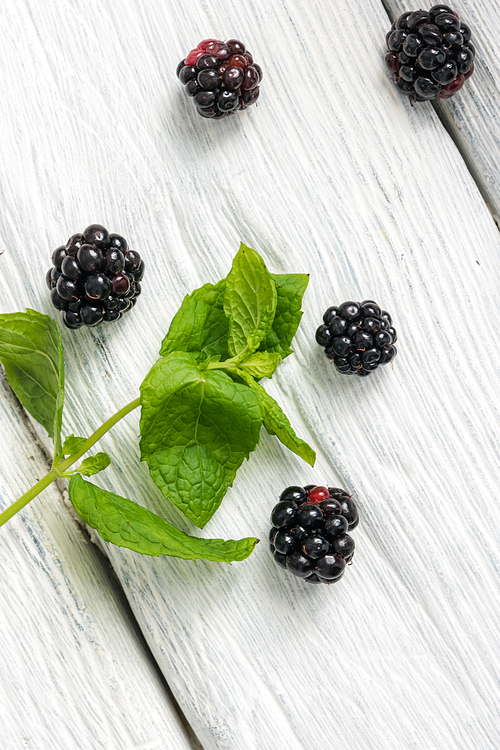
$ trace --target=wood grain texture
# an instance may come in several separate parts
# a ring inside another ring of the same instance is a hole
[[[54,485],[3,530],[0,539],[0,640],[2,656],[0,663],[0,733],[2,747],[7,749],[60,750],[64,748],[159,750],[168,742],[183,750],[191,748],[181,721],[130,614],[128,607],[108,565],[64,505],[61,492]],[[0,381],[0,422],[2,426],[2,450],[0,456],[0,499],[2,511],[47,471],[47,462],[2,374]]]
[[[462,20],[470,26],[473,34],[472,40],[476,48],[476,58],[474,72],[464,86],[463,90],[450,99],[436,103],[436,109],[456,143],[499,226],[500,222],[500,125],[496,103],[500,96],[500,72],[498,64],[498,44],[497,31],[500,25],[500,6],[495,2],[476,0],[458,0],[451,5]],[[393,21],[404,11],[416,9],[418,4],[393,0],[382,0]]]
[[[260,251],[271,271],[311,273],[294,354],[281,365],[268,390],[282,404],[296,428],[319,452],[314,471],[267,436],[242,469],[214,519],[200,533],[163,501],[138,458],[138,414],[131,415],[98,444],[114,461],[95,482],[143,503],[191,533],[232,538],[255,534],[263,540],[249,560],[232,566],[145,558],[114,548],[106,549],[149,645],[205,750],[319,749],[339,744],[362,750],[494,749],[499,745],[499,636],[497,627],[500,512],[496,500],[500,477],[498,376],[500,361],[496,344],[489,341],[490,322],[499,317],[500,237],[476,184],[433,108],[413,107],[392,86],[382,62],[388,18],[380,2],[251,2],[207,4],[90,0],[59,5],[27,1],[9,12],[12,34],[0,52],[5,81],[0,148],[1,181],[0,271],[10,284],[0,303],[3,312],[30,306],[51,313],[43,278],[53,249],[93,220],[123,234],[147,259],[144,293],[132,314],[113,326],[62,334],[68,364],[65,433],[87,434],[135,394],[185,293],[227,274],[240,240]],[[308,588],[276,567],[267,550],[268,514],[284,486],[314,482],[342,486],[354,493],[362,513],[354,562],[338,586]],[[216,124],[197,118],[173,73],[179,60],[198,40],[210,36],[243,38],[264,70],[261,101],[247,113]],[[359,297],[376,299],[392,314],[401,340],[395,365],[356,381],[335,374],[313,337],[328,305]],[[499,99],[493,95],[487,104],[492,118],[498,115]]]

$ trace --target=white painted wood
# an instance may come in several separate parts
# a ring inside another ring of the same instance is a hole
[[[2,657],[0,661],[0,728],[1,746],[6,749],[57,750],[83,748],[90,750],[159,750],[166,745],[186,750],[191,747],[175,707],[129,612],[128,606],[107,564],[66,508],[59,490],[53,485],[24,512],[3,528],[0,537],[0,640]],[[2,449],[0,455],[0,495],[1,511],[47,472],[46,460],[24,420],[21,411],[2,374],[0,381],[0,422],[2,426]]]
[[[450,99],[436,103],[437,110],[458,146],[473,176],[495,217],[497,224],[500,225],[500,128],[497,112],[497,104],[500,94],[500,82],[498,29],[500,25],[500,8],[498,3],[487,0],[458,0],[451,4],[462,20],[469,25],[473,33],[472,41],[477,51],[474,72],[459,93]],[[417,9],[418,4],[396,0],[383,0],[393,21],[404,11]]]
[[[62,333],[68,363],[65,432],[89,433],[134,395],[184,294],[227,273],[240,240],[258,249],[273,272],[310,272],[311,279],[295,349],[268,388],[284,407],[298,431],[319,450],[314,471],[265,434],[213,520],[199,533],[164,503],[137,456],[138,413],[100,441],[114,463],[96,482],[139,501],[193,533],[234,538],[255,533],[263,540],[249,560],[232,566],[145,558],[110,547],[107,552],[160,667],[205,750],[295,749],[349,746],[357,750],[425,750],[499,747],[499,637],[497,623],[500,513],[495,499],[500,478],[498,375],[500,360],[490,324],[498,319],[499,235],[481,194],[433,109],[412,107],[391,85],[382,62],[388,20],[380,2],[223,2],[217,5],[93,0],[65,5],[28,2],[9,11],[11,34],[0,53],[4,74],[1,157],[0,271],[11,285],[0,303],[3,312],[30,306],[50,312],[44,278],[51,250],[93,220],[124,234],[149,263],[142,296],[133,313],[114,327]],[[266,545],[269,511],[286,484],[328,482],[353,491],[362,511],[354,563],[339,586],[307,588],[274,565]],[[194,43],[210,35],[243,38],[264,70],[261,102],[251,111],[218,124],[197,118],[172,71]],[[313,339],[325,307],[350,298],[374,298],[392,312],[401,339],[396,364],[362,381],[337,376]],[[492,119],[498,116],[499,99],[493,94],[488,103]]]

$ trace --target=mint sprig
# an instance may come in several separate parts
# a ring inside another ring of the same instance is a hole
[[[240,465],[256,447],[261,425],[312,466],[315,460],[314,451],[296,435],[290,423],[278,405],[257,381],[272,376],[282,357],[290,353],[291,331],[295,332],[301,317],[300,304],[308,279],[305,275],[274,276],[269,273],[260,254],[242,243],[227,278],[214,285],[205,285],[185,299],[162,344],[160,352],[163,356],[154,365],[141,386],[141,458],[147,462],[153,479],[163,493],[197,525],[203,527],[218,508]],[[270,343],[271,351],[263,349],[265,339]],[[198,328],[203,320],[203,334]]]
[[[145,554],[177,555],[186,559],[239,560],[251,553],[256,539],[235,541],[202,540],[184,535],[162,519],[136,503],[100,489],[78,475],[90,476],[106,468],[112,459],[105,453],[96,453],[72,468],[113,425],[135,408],[141,405],[140,438],[141,459],[147,461],[151,476],[162,492],[198,526],[203,527],[216,511],[242,463],[257,446],[261,426],[313,466],[316,454],[304,440],[298,438],[280,406],[268,395],[260,380],[272,377],[281,360],[292,352],[290,345],[301,319],[301,301],[309,278],[303,274],[270,274],[258,252],[242,244],[227,277],[214,284],[206,284],[185,297],[162,343],[160,357],[143,380],[139,396],[107,420],[89,438],[69,436],[60,444],[64,390],[64,364],[60,333],[54,320],[33,310],[0,316],[0,358],[10,384],[24,407],[44,427],[55,442],[54,463],[47,475],[0,515],[0,527],[56,478],[73,476],[68,489],[76,511],[107,540]]]

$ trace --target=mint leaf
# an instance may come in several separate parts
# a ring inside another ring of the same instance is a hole
[[[77,437],[73,434],[72,434],[66,438],[62,446],[62,455],[67,456],[72,455],[76,453],[82,449],[88,438],[82,437]]]
[[[292,427],[288,419],[279,405],[267,392],[261,385],[251,378],[243,371],[239,369],[239,374],[247,383],[259,396],[264,412],[264,417],[263,424],[269,434],[277,436],[280,441],[284,445],[297,455],[305,460],[309,465],[314,466],[316,458],[314,450],[303,440],[298,437]]]
[[[279,352],[283,359],[293,352],[290,346],[299,325],[302,315],[301,306],[303,297],[309,281],[309,276],[305,274],[270,274],[276,284],[277,294],[277,302],[276,311],[271,330],[262,341],[259,347],[259,351]]]
[[[141,554],[155,556],[164,555],[190,560],[204,559],[210,561],[230,563],[243,560],[251,554],[258,540],[254,538],[245,538],[240,540],[202,539],[190,536],[177,529],[164,519],[130,500],[99,488],[93,484],[84,480],[78,475],[74,475],[69,484],[69,497],[76,511],[84,521],[98,532],[102,539]]]
[[[201,359],[219,354],[225,360],[229,355],[227,342],[229,330],[229,323],[223,309],[223,303],[227,280],[223,279],[215,285],[208,283],[186,296],[171,323],[169,330],[162,343],[160,351],[162,357],[174,351],[182,351],[199,353]]]
[[[228,487],[232,485],[237,470],[243,461],[256,446],[263,417],[263,411],[259,397],[246,385],[234,382],[227,374],[219,370],[201,369],[192,353],[173,352],[155,363],[141,385],[141,459],[146,460],[152,477],[163,493],[198,526],[203,527],[218,507]]]
[[[60,331],[55,321],[48,316],[27,308],[25,313],[0,314],[0,361],[3,365],[10,386],[21,403],[34,419],[42,425],[55,443],[55,452],[58,456],[61,451],[60,435],[64,394],[64,363]]]
[[[111,460],[108,454],[104,452],[100,452],[95,455],[88,457],[81,463],[77,470],[81,474],[85,476],[90,476],[98,473],[108,467],[111,462]]]
[[[271,328],[275,313],[277,301],[276,284],[267,270],[263,260],[257,252],[242,243],[233,261],[232,268],[228,276],[224,301],[224,311],[229,321],[229,337],[228,344],[229,352],[233,357],[238,355],[247,356],[255,351]]]
[[[237,368],[242,370],[255,378],[259,379],[264,377],[271,378],[275,371],[278,365],[281,361],[281,357],[279,353],[256,352],[236,366]]]
[[[216,284],[206,284],[185,297],[181,306],[173,319],[168,332],[162,343],[160,354],[164,356],[173,351],[188,351],[199,354],[199,359],[219,354],[223,360],[229,356],[228,344],[229,322],[227,315],[231,318],[231,311],[227,307],[230,303],[229,297],[224,311],[223,303],[228,281],[223,279]],[[292,353],[290,345],[298,327],[302,315],[301,308],[303,295],[308,285],[309,277],[305,274],[269,274],[260,256],[254,251],[242,244],[240,251],[244,248],[248,256],[248,263],[255,261],[267,282],[271,279],[276,283],[276,311],[271,326],[258,347],[259,351],[278,352],[283,358]],[[228,277],[238,286],[238,280],[234,266],[235,275]],[[236,266],[244,274],[244,265]],[[231,353],[237,354],[234,348]]]
[[[316,453],[306,442],[298,437],[292,427],[288,419],[277,402],[258,384],[256,384],[261,391],[261,398],[265,411],[264,426],[269,434],[276,435],[281,442],[294,453],[304,459],[310,466],[314,466],[316,459]]]

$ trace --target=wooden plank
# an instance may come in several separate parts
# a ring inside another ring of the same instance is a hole
[[[2,657],[0,665],[0,734],[3,749],[14,750],[21,747],[42,750],[65,748],[157,750],[166,746],[187,750],[192,747],[182,721],[130,612],[128,605],[105,558],[101,555],[64,504],[61,491],[53,485],[27,509],[2,529],[0,536],[0,624]],[[0,381],[0,423],[2,427],[2,449],[0,453],[0,506],[2,511],[47,471],[47,461],[2,374]]]
[[[499,51],[497,30],[500,23],[500,9],[497,3],[480,0],[462,0],[451,4],[461,19],[470,26],[473,35],[472,40],[477,52],[473,75],[466,81],[463,90],[449,100],[441,100],[436,105],[437,112],[451,135],[491,210],[496,222],[500,227],[500,127],[497,114],[500,95],[500,72],[498,66]],[[392,21],[406,11],[417,9],[415,3],[383,0]]]
[[[225,3],[193,11],[193,5],[91,1],[82,9],[27,4],[12,17],[14,33],[1,53],[7,70],[2,141],[2,267],[11,287],[1,311],[30,306],[50,312],[43,280],[51,250],[93,220],[123,233],[148,262],[143,295],[133,313],[114,327],[63,333],[69,375],[64,431],[87,434],[133,397],[185,292],[226,274],[241,239],[261,252],[272,272],[309,271],[311,279],[295,350],[268,388],[289,413],[292,423],[318,450],[317,467],[312,471],[266,434],[203,535],[235,538],[254,533],[263,540],[249,561],[231,566],[147,559],[111,547],[107,551],[155,657],[205,750],[323,747],[338,743],[362,750],[498,747],[498,547],[500,516],[494,499],[500,476],[498,441],[498,349],[488,338],[491,322],[498,319],[499,236],[480,193],[434,111],[404,102],[386,76],[381,56],[388,18],[379,2],[357,3]],[[285,485],[327,482],[354,491],[362,512],[354,563],[339,586],[309,589],[274,566],[266,547],[269,511]],[[197,120],[172,73],[180,57],[201,37],[240,35],[265,70],[260,107],[219,124]],[[312,338],[325,307],[348,298],[374,298],[392,312],[401,339],[396,364],[362,381],[337,376]],[[114,463],[95,481],[161,512],[187,531],[191,526],[163,503],[138,456],[136,414],[101,441]]]

